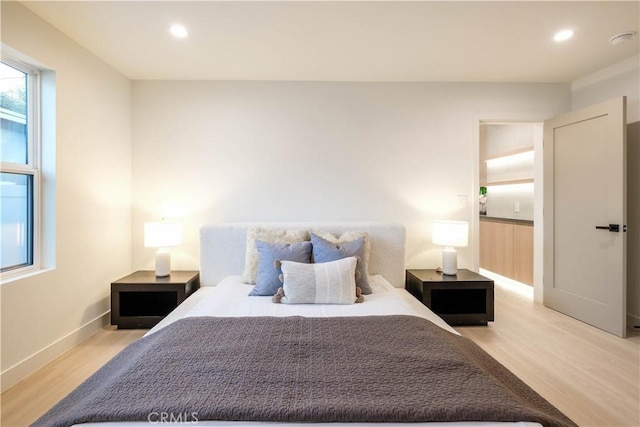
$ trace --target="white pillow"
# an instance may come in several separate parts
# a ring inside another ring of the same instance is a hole
[[[282,243],[295,243],[309,240],[309,233],[305,230],[276,230],[258,227],[252,227],[247,230],[247,235],[245,255],[245,267],[241,277],[242,282],[255,285],[256,281],[258,261],[258,253],[255,241],[258,240],[271,244]]]
[[[348,257],[335,261],[316,264],[307,264],[290,261],[282,261],[281,266],[283,277],[283,295],[280,302],[287,304],[352,304],[356,302],[356,292],[355,273],[357,262],[357,257]]]

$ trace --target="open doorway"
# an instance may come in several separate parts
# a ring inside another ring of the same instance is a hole
[[[537,258],[535,249],[542,244],[541,223],[536,224],[536,219],[541,219],[541,183],[541,157],[539,152],[542,146],[543,126],[542,122],[512,122],[480,121],[479,129],[479,267],[508,279],[534,287]]]

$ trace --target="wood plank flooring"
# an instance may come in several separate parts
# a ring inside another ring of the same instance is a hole
[[[146,330],[117,330],[112,326],[107,326],[61,356],[6,391],[1,395],[0,408],[0,426],[5,427],[18,427],[30,425],[49,409],[78,386],[82,382],[130,343],[136,340],[146,333]]]
[[[628,339],[621,339],[546,308],[505,288],[496,285],[496,320],[487,327],[470,327],[458,328],[461,334],[473,340],[581,426],[640,426],[640,334],[634,330]],[[29,425],[127,345],[142,336],[146,330],[116,330],[112,327],[107,327],[7,391],[1,395],[0,422],[1,426],[16,427]]]
[[[535,390],[581,426],[640,426],[640,333],[630,328],[628,338],[622,339],[545,307],[496,283],[495,296],[495,322],[487,327],[462,327],[456,328],[461,334],[473,340]]]

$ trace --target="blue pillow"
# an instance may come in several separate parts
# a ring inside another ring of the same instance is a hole
[[[294,243],[267,243],[263,241],[257,240],[255,241],[258,254],[258,262],[256,280],[256,284],[249,294],[249,296],[273,296],[282,285],[279,278],[282,269],[275,267],[275,261],[280,260],[293,261],[303,263],[310,263],[312,248],[311,242],[307,241]]]
[[[335,261],[344,258],[353,256],[358,258],[356,270],[360,272],[360,277],[356,281],[356,286],[361,288],[362,294],[371,294],[372,290],[368,281],[367,268],[364,262],[365,236],[352,241],[334,244],[312,233],[311,234],[311,241],[313,248],[313,258],[315,263],[319,263]]]

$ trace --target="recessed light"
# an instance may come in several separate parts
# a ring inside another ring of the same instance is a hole
[[[573,30],[568,29],[557,32],[554,36],[554,41],[559,42],[565,41],[571,38],[574,34]]]
[[[188,32],[186,28],[182,25],[178,24],[175,24],[170,27],[170,31],[173,36],[177,38],[187,38],[188,36]]]

